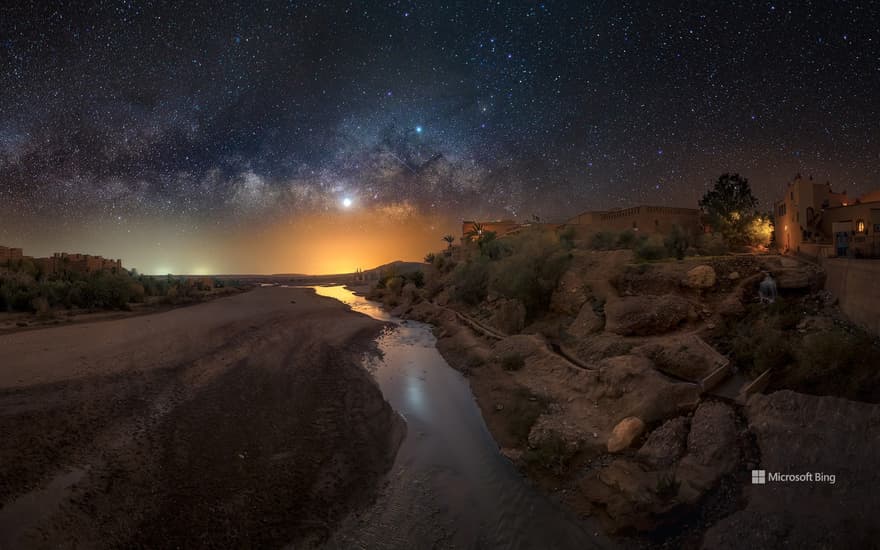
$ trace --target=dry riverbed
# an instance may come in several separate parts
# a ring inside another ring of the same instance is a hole
[[[191,307],[124,319],[21,332],[0,337],[0,500],[0,548],[85,547],[278,547],[295,542],[299,548],[322,541],[346,513],[371,501],[384,474],[390,468],[405,429],[359,361],[384,325],[305,289],[265,288]]]

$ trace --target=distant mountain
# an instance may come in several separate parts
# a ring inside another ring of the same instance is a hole
[[[424,269],[425,264],[421,262],[408,262],[400,260],[381,265],[364,271],[384,271],[389,269],[393,269],[400,273],[416,271]]]

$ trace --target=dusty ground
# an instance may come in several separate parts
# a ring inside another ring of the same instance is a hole
[[[137,316],[161,313],[182,307],[186,307],[246,291],[252,287],[245,286],[240,288],[233,287],[219,288],[206,292],[202,292],[190,302],[175,304],[164,303],[160,297],[148,297],[144,303],[130,303],[128,311],[118,310],[105,310],[71,309],[57,308],[45,314],[37,314],[29,312],[0,312],[0,335],[64,325],[109,321],[123,319]]]
[[[333,300],[317,297],[309,290],[266,288],[200,305],[147,316],[0,335],[0,503],[0,548],[85,547],[238,547],[280,547],[291,542],[304,547],[323,538],[345,512],[370,500],[383,473],[390,467],[405,428],[359,361],[382,325]]]

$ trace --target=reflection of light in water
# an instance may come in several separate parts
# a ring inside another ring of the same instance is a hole
[[[391,316],[377,305],[360,296],[355,295],[352,291],[341,285],[334,286],[310,286],[306,288],[313,288],[318,295],[335,299],[347,305],[353,310],[362,313],[379,320],[387,321],[391,321]]]
[[[411,379],[407,379],[407,387],[406,391],[407,399],[411,408],[421,412],[424,410],[424,394],[422,385],[420,380],[415,380]]]

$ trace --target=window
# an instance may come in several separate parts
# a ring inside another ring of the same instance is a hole
[[[864,220],[858,220],[856,224],[856,228],[858,233],[862,233],[862,234],[866,233],[867,228]]]

